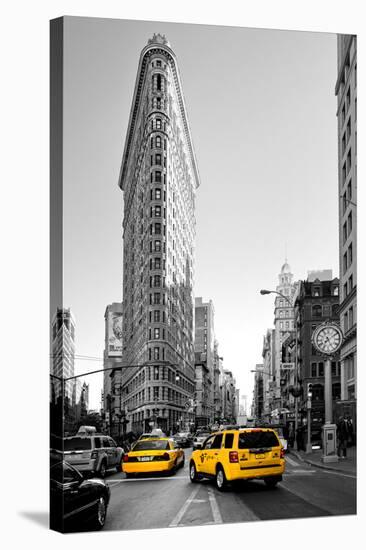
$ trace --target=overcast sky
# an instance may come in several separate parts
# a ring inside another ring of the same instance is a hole
[[[286,252],[295,279],[305,279],[308,270],[329,268],[338,277],[337,125],[335,89],[336,75],[336,35],[332,34],[84,18],[65,18],[64,142],[64,305],[71,308],[76,319],[76,354],[102,358],[104,344],[104,313],[107,304],[122,300],[122,236],[123,196],[117,184],[140,53],[154,32],[165,33],[177,57],[201,181],[197,194],[196,296],[213,301],[215,309],[215,330],[225,368],[232,370],[241,393],[251,397],[253,385],[252,369],[261,361],[263,335],[273,324],[273,297],[258,295],[261,288],[275,289]],[[77,360],[76,373],[102,368],[102,362]],[[100,387],[93,378],[90,407],[100,408]]]

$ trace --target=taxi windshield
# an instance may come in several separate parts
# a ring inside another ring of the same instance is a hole
[[[170,450],[170,446],[169,441],[163,440],[141,440],[143,441],[138,441],[133,448],[133,451],[158,450]]]

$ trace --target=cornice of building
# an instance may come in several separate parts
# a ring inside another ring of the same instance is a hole
[[[175,54],[164,37],[164,40],[157,40],[158,35],[154,35],[153,39],[150,39],[148,43],[141,52],[137,74],[131,110],[129,120],[118,184],[121,189],[124,189],[127,172],[128,164],[131,157],[131,148],[140,105],[141,97],[145,80],[149,58],[155,53],[163,54],[170,65],[173,74],[175,87],[178,98],[179,106],[182,119],[191,162],[196,182],[196,189],[200,184],[200,180],[187,116],[184,98]]]

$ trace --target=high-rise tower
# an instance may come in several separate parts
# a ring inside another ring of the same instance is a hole
[[[356,417],[357,371],[357,213],[357,37],[352,35],[338,35],[337,41],[338,51],[338,76],[335,91],[337,96],[338,138],[338,186],[339,208],[339,238],[340,282],[339,289],[340,303],[339,310],[341,327],[344,335],[344,341],[342,345],[340,354],[341,364],[341,390],[342,406],[338,413],[350,415],[355,423]]]
[[[187,402],[194,396],[194,298],[193,293],[195,230],[195,194],[200,182],[191,137],[176,57],[165,37],[158,34],[153,36],[141,53],[120,173],[119,185],[124,194],[123,236],[124,240],[123,271],[123,364],[131,367],[123,371],[122,384],[122,405],[128,413],[129,429],[139,432],[157,425],[167,431],[190,421]]]

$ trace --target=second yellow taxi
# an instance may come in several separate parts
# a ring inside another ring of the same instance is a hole
[[[131,451],[125,454],[123,458],[122,468],[127,478],[137,474],[143,474],[156,472],[175,473],[179,467],[183,467],[185,458],[184,451],[170,438],[151,438],[140,440],[136,442]]]

